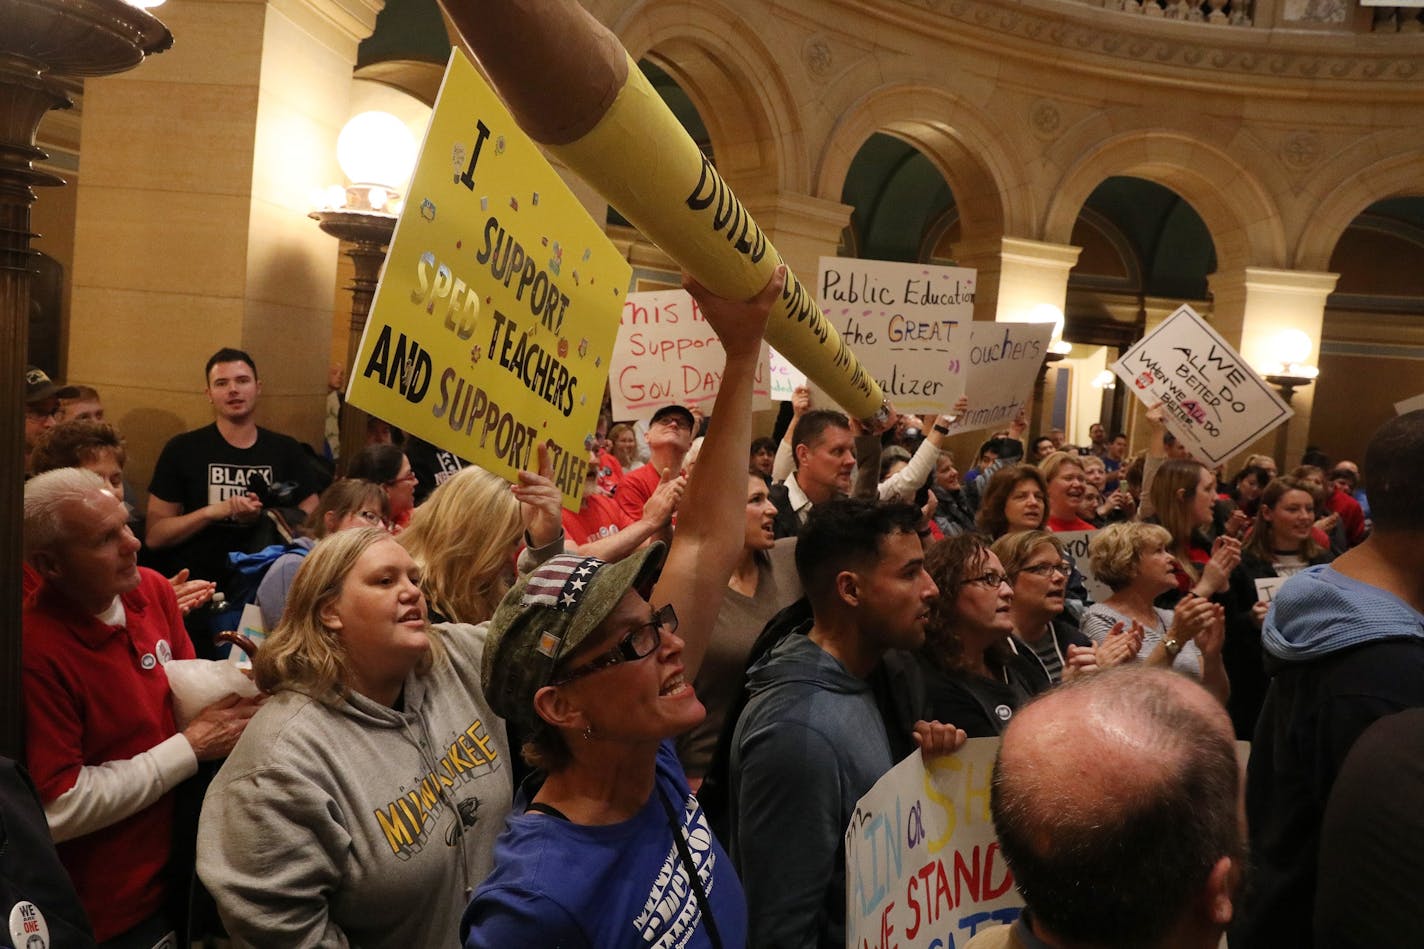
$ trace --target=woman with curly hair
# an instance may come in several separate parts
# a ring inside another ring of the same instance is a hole
[[[925,568],[940,590],[939,598],[932,604],[925,642],[918,656],[925,678],[928,719],[955,723],[970,737],[992,737],[1001,734],[1015,711],[1035,695],[1051,687],[1051,679],[1031,649],[1013,636],[1012,602],[1013,589],[1001,563],[981,534],[965,534],[939,541],[926,551]]]

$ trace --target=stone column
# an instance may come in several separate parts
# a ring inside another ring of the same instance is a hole
[[[974,316],[976,321],[1029,322],[1035,308],[1046,304],[1065,311],[1068,276],[1082,250],[1078,247],[1004,236],[986,239],[962,241],[952,248],[958,266],[971,267],[977,271]],[[1047,383],[1048,365],[1047,361],[1035,384],[1032,395],[1033,409],[1028,413],[1030,438],[1045,432],[1050,428],[1047,407],[1054,402],[1056,385]],[[1079,397],[1091,397],[1091,378],[1076,378],[1076,384],[1084,388]]]
[[[843,230],[849,222],[852,208],[839,202],[788,192],[774,194],[752,195],[743,200],[743,204],[777,249],[788,266],[813,294],[816,287],[820,256],[836,256]]]
[[[954,261],[960,266],[976,269],[975,320],[1024,321],[1036,305],[1050,304],[1062,310],[1065,306],[1068,276],[1082,250],[1078,247],[1004,236],[986,239],[963,241],[953,246]]]
[[[1318,365],[1320,339],[1326,301],[1336,284],[1339,274],[1249,267],[1209,275],[1208,280],[1214,303],[1212,319],[1214,328],[1239,351],[1247,363],[1263,375],[1282,360],[1272,347],[1277,334],[1286,329],[1302,330],[1312,340],[1311,364]],[[1307,442],[1314,395],[1314,385],[1297,389],[1290,403],[1295,412],[1285,438],[1286,458],[1276,458],[1283,472],[1297,464]],[[1276,455],[1278,432],[1273,432],[1244,451]]]
[[[30,209],[36,197],[33,186],[62,186],[64,180],[32,167],[49,156],[34,145],[39,124],[47,111],[72,105],[60,82],[61,77],[98,76],[130,69],[171,45],[172,35],[154,16],[117,0],[78,0],[64,5],[32,0],[0,0],[0,466],[5,466],[0,488],[0,561],[8,565],[0,582],[0,754],[23,761],[21,665],[21,589],[24,387],[32,270]]]
[[[371,32],[383,0],[269,0],[265,4],[190,0],[171,6],[170,25],[178,40],[171,54],[135,76],[91,81],[86,87],[67,380],[92,384],[102,392],[109,415],[129,439],[129,479],[143,492],[163,441],[212,418],[202,393],[204,360],[221,346],[238,346],[253,354],[263,386],[259,423],[320,445],[338,247],[307,217],[314,191],[342,179],[335,158],[335,139],[347,115],[357,43]]]

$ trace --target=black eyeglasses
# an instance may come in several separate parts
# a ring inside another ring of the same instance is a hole
[[[1007,575],[1001,572],[994,571],[990,571],[976,577],[966,578],[963,582],[964,585],[973,584],[981,585],[991,589],[995,589],[1004,584],[1008,583],[1009,579]]]
[[[358,517],[373,526],[386,528],[389,527],[389,521],[377,512],[369,510],[360,510],[353,513]]]
[[[1070,576],[1073,568],[1073,564],[1065,560],[1057,562],[1024,567],[1020,569],[1019,573],[1030,573],[1046,579],[1057,573],[1065,576]]]
[[[564,673],[555,675],[550,681],[551,685],[561,685],[621,663],[639,660],[650,654],[660,646],[662,630],[673,633],[678,629],[678,618],[672,605],[668,604],[655,611],[650,622],[639,625],[618,641],[613,647],[589,662]]]

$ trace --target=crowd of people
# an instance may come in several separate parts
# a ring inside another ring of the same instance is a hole
[[[1069,446],[1058,429],[1030,441],[1021,417],[960,466],[944,444],[973,392],[947,411],[874,432],[798,390],[772,435],[753,431],[752,392],[760,339],[782,272],[752,301],[727,301],[688,281],[727,357],[711,412],[672,404],[641,420],[599,418],[580,509],[565,510],[544,450],[514,484],[379,422],[343,466],[256,422],[262,383],[250,354],[223,348],[203,369],[215,422],[167,442],[141,504],[124,475],[126,447],[95,390],[26,373],[24,688],[28,768],[77,906],[67,944],[140,949],[220,932],[238,946],[845,946],[845,831],[860,798],[906,754],[951,755],[969,737],[1001,738],[991,797],[994,825],[1027,907],[1019,922],[975,936],[978,946],[1215,946],[1228,929],[1231,947],[1407,945],[1420,818],[1395,806],[1398,834],[1370,825],[1389,788],[1420,783],[1409,753],[1424,702],[1424,411],[1384,423],[1359,466],[1310,451],[1294,469],[1257,455],[1230,473],[1194,460],[1153,409],[1143,452],[1096,424],[1085,446]],[[257,697],[228,696],[180,716],[163,667],[174,660],[220,656],[232,640],[251,650]],[[266,637],[254,646],[228,634],[244,614]],[[1062,535],[1093,531],[1081,563]],[[1243,784],[1234,738],[1253,742]]]

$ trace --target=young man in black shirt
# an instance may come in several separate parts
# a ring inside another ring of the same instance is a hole
[[[217,415],[213,424],[175,436],[165,446],[154,469],[147,508],[146,542],[151,549],[171,551],[176,567],[188,567],[194,577],[213,579],[229,601],[234,601],[233,574],[227,556],[229,552],[259,550],[273,535],[264,528],[264,506],[259,494],[279,494],[290,499],[287,504],[309,514],[317,504],[314,482],[301,445],[291,437],[258,427],[254,417],[261,386],[252,358],[242,350],[223,348],[207,360],[205,392]],[[206,650],[201,634],[194,639],[200,655]]]

